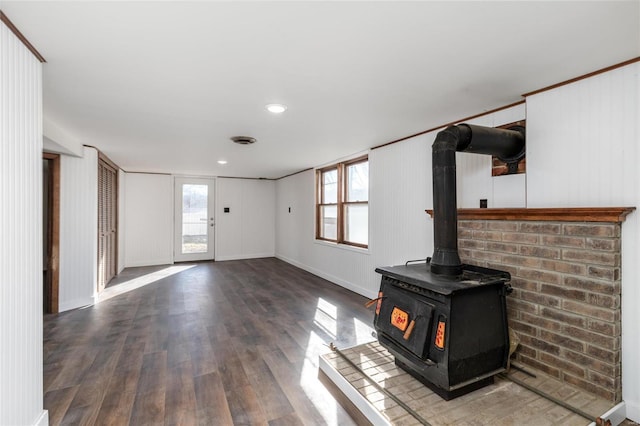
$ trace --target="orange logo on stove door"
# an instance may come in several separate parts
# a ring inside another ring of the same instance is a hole
[[[405,331],[408,325],[408,314],[395,306],[391,315],[391,324],[396,327],[402,331]]]
[[[445,325],[446,323],[441,319],[439,319],[436,334],[434,343],[437,348],[440,349],[444,349],[445,343]]]

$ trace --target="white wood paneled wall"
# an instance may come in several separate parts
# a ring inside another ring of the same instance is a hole
[[[400,143],[373,150],[369,155],[370,163],[370,261],[367,269],[374,271],[375,267],[402,264],[408,260],[423,259],[433,254],[433,223],[425,210],[432,208],[431,146],[437,132],[432,132]],[[378,292],[380,275],[373,273],[366,283],[369,293],[374,295]]]
[[[2,22],[0,26],[0,88],[1,98],[0,121],[0,364],[0,425],[15,425],[48,424],[47,412],[43,409],[42,276],[42,71],[40,63]]]
[[[125,240],[126,218],[125,202],[127,173],[120,169],[118,171],[118,266],[118,274],[125,268],[126,260],[126,247]]]
[[[402,263],[407,260],[425,258],[432,253],[432,224],[424,210],[431,207],[431,171],[430,141],[436,134],[427,134],[396,144],[374,150],[369,153],[370,187],[369,197],[370,221],[370,242],[368,251],[315,240],[315,185],[315,172],[311,170],[279,180],[276,187],[276,225],[277,229],[276,252],[277,257],[367,297],[375,297],[379,286],[379,275],[375,273],[375,267]],[[292,212],[288,214],[288,207],[292,207]]]
[[[314,186],[315,176],[314,171],[310,170],[276,181],[276,257],[360,294],[370,297],[377,293],[377,287],[374,291],[371,281],[375,281],[375,273],[371,268],[372,263],[368,251],[343,247],[338,248],[331,244],[315,241],[314,218]],[[291,206],[291,214],[287,211]]]
[[[92,304],[97,290],[97,197],[98,187],[97,178],[98,156],[97,150],[93,148],[83,147],[83,157],[61,156],[60,209],[60,250],[59,311],[61,312]]]
[[[286,261],[368,297],[375,297],[379,287],[379,275],[375,273],[375,267],[400,264],[408,260],[423,259],[433,254],[433,222],[424,211],[432,207],[431,146],[438,132],[435,131],[374,150],[369,153],[370,169],[370,244],[368,250],[359,250],[317,241],[314,234],[315,203],[314,171],[309,171],[278,180],[276,187],[276,256]],[[477,207],[479,198],[500,199],[504,202],[520,203],[525,198],[524,177],[519,177],[515,185],[504,188],[495,184],[491,174],[491,159],[487,156],[469,154],[458,158],[458,199],[462,201],[464,207]],[[469,123],[483,125],[500,125],[524,119],[524,106],[520,105],[475,120]],[[288,213],[288,206],[292,206],[292,213]]]
[[[126,173],[126,184],[124,190],[124,212],[125,222],[124,233],[125,267],[169,264],[173,263],[173,214],[174,210],[173,183],[173,177],[169,175],[138,173]]]
[[[215,256],[216,260],[225,260],[267,257],[275,256],[275,182],[267,180],[216,178],[216,245]],[[229,213],[224,212],[225,206],[230,209]]]
[[[638,84],[638,71],[640,64],[631,65],[532,96],[527,98],[527,130],[529,142],[527,154],[528,180],[528,207],[565,207],[631,205],[638,200],[637,162]]]
[[[467,153],[456,153],[458,208],[479,208],[479,199],[488,199],[488,208],[526,207],[526,182],[527,174],[521,174],[491,177],[492,160],[491,156]],[[496,127],[525,119],[526,109],[524,103],[516,106],[468,121],[469,124],[491,127]]]
[[[529,207],[632,206],[640,209],[640,174],[638,170],[640,160],[640,62],[532,96],[527,98],[527,129],[528,135],[527,168],[527,198]],[[635,211],[622,225],[622,373],[623,397],[627,405],[627,417],[640,422],[640,295],[640,249],[639,211]]]

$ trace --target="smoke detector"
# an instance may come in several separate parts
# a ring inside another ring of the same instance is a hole
[[[252,137],[246,136],[235,136],[230,139],[235,143],[243,145],[248,145],[252,144],[256,142],[256,139]]]

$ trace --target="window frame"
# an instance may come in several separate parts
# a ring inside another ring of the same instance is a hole
[[[367,201],[347,201],[348,191],[347,167],[370,161],[367,155],[352,159],[316,169],[316,223],[315,238],[317,240],[367,249],[369,245],[345,240],[346,216],[346,209],[352,205],[367,205],[367,218],[369,213],[368,209],[369,199],[369,194],[367,194]],[[327,238],[322,236],[322,216],[321,212],[324,206],[336,206],[337,211],[336,224],[336,239]],[[323,203],[325,186],[323,180],[324,173],[337,170],[337,203]],[[367,219],[367,235],[369,234],[369,222]]]

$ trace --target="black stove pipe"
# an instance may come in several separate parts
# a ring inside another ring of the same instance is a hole
[[[458,252],[457,241],[456,161],[456,152],[468,152],[482,154],[495,155],[503,161],[510,162],[517,161],[523,157],[525,152],[525,141],[524,134],[517,130],[499,129],[466,124],[462,124],[455,126],[451,126],[438,133],[432,147],[433,201],[434,233],[434,251],[431,261],[431,273],[448,276],[460,276],[463,268]]]

